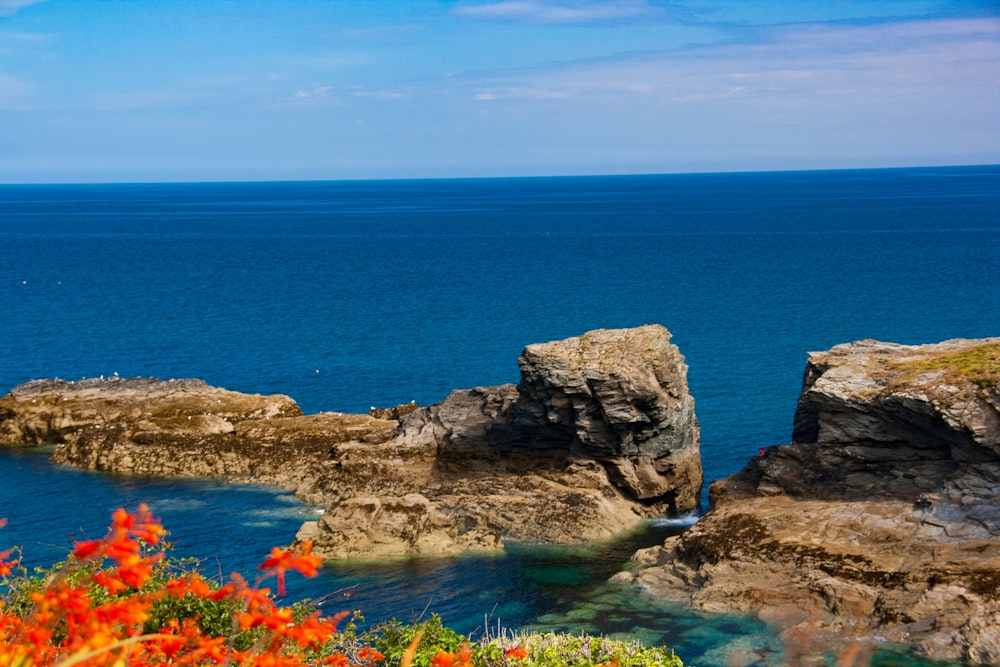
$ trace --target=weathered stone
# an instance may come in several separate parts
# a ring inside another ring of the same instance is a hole
[[[685,362],[664,327],[650,326],[624,330],[600,330],[565,340],[527,346],[519,361],[522,379],[518,387],[517,426],[529,446],[562,447],[574,455],[598,460],[607,468],[615,485],[638,500],[660,500],[670,496],[670,503],[684,507],[696,506],[702,482],[699,447],[700,429],[694,411],[694,401],[687,388]]]
[[[305,501],[327,507],[321,520],[305,525],[299,536],[314,538],[317,552],[332,559],[502,549],[502,539],[578,542],[607,538],[634,527],[641,519],[696,506],[702,479],[698,449],[698,426],[686,382],[686,366],[664,327],[650,326],[632,330],[598,331],[565,341],[527,347],[522,358],[522,383],[454,391],[444,402],[424,408],[414,405],[372,410],[367,416],[324,413],[305,417],[288,397],[252,397],[211,387],[199,381],[97,380],[72,383],[45,381],[22,385],[0,400],[0,443],[58,443],[53,459],[95,469],[147,475],[209,476],[271,484],[292,490]]]
[[[60,380],[39,380],[19,385],[0,401],[0,445],[63,443],[85,429],[109,428],[138,422],[149,430],[203,435],[231,432],[235,422],[251,419],[267,419],[302,415],[301,411],[292,399],[282,395],[268,396],[244,394],[211,387],[200,380],[174,380],[162,381],[151,378],[122,378],[115,376],[74,382]]]
[[[752,612],[781,628],[790,644],[833,644],[858,638],[910,644],[932,658],[1000,665],[1000,431],[998,383],[1000,376],[1000,338],[913,346],[861,341],[811,355],[795,417],[794,444],[770,448],[739,473],[711,485],[711,511],[684,534],[634,556],[640,573],[618,577],[703,610]]]

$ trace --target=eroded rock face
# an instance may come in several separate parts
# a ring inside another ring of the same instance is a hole
[[[794,444],[770,448],[738,474],[715,483],[710,489],[711,511],[686,533],[635,556],[640,573],[618,576],[706,611],[751,611],[781,627],[791,644],[844,642],[855,637],[914,645],[922,654],[939,659],[1000,665],[1000,392],[1000,338],[912,346],[863,341],[811,355],[795,417]]]
[[[45,381],[24,384],[0,400],[0,444],[58,443],[53,459],[94,469],[149,475],[209,476],[271,484],[294,491],[300,498],[326,508],[321,520],[303,525],[299,538],[313,538],[318,553],[331,558],[378,557],[411,554],[444,554],[502,548],[501,538],[569,543],[607,538],[633,527],[644,518],[695,507],[702,480],[698,447],[698,426],[686,382],[686,366],[664,327],[650,326],[637,329],[593,332],[573,339],[528,347],[522,357],[522,383],[454,391],[444,402],[424,408],[413,405],[374,410],[368,416],[327,413],[305,416],[288,397],[249,396],[214,388],[200,382],[117,378],[79,382]]]
[[[686,365],[677,348],[670,343],[670,333],[662,327],[644,327],[629,330],[599,331],[561,341],[527,346],[519,361],[522,378],[519,388],[518,425],[529,445],[562,446],[573,454],[602,461],[618,487],[640,500],[658,500],[675,492],[698,494],[702,481],[699,447],[700,431],[694,411],[694,402],[686,386]],[[687,507],[695,506],[697,497],[681,495],[673,501]],[[679,478],[688,482],[678,486]]]

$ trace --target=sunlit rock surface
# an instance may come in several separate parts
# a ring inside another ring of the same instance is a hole
[[[748,611],[781,627],[789,645],[847,646],[849,641],[905,643],[932,658],[1000,665],[1000,338],[911,346],[861,340],[810,356],[795,417],[794,444],[772,447],[737,474],[711,485],[711,511],[686,533],[635,555],[636,573],[619,574],[618,580],[632,581],[661,596],[685,602],[702,611]]]
[[[633,329],[596,331],[563,341],[528,346],[520,359],[521,384],[458,390],[439,404],[373,410],[367,415],[331,413],[304,415],[289,397],[246,395],[211,387],[200,381],[109,378],[72,383],[54,380],[22,384],[0,400],[0,445],[56,443],[54,460],[95,469],[146,475],[208,476],[280,486],[325,509],[320,520],[304,525],[298,537],[313,539],[319,554],[332,558],[383,557],[412,554],[442,554],[502,549],[502,538],[569,543],[604,539],[632,528],[644,518],[695,508],[702,483],[698,425],[687,383],[685,362],[664,327],[653,325]]]

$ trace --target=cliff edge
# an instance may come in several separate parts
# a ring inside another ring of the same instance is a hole
[[[701,610],[751,612],[781,628],[790,648],[814,655],[817,648],[860,639],[913,645],[920,654],[936,659],[1000,665],[1000,337],[911,346],[865,340],[810,355],[794,420],[793,444],[769,448],[739,473],[711,485],[711,510],[690,531],[633,557],[637,571],[617,575],[662,596],[685,602]]]

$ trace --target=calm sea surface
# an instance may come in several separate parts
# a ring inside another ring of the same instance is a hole
[[[237,391],[290,394],[307,411],[366,412],[370,406],[440,402],[451,389],[518,381],[516,358],[525,344],[564,338],[590,330],[660,323],[669,328],[689,365],[689,380],[702,428],[702,459],[709,481],[737,471],[761,446],[787,442],[807,352],[865,337],[907,343],[1000,335],[1000,167],[751,174],[417,181],[53,186],[0,186],[0,394],[31,378],[120,376],[195,377]],[[466,633],[496,624],[629,633],[652,643],[666,642],[694,665],[725,664],[724,654],[742,649],[776,665],[778,645],[763,628],[742,619],[699,617],[605,585],[635,547],[656,542],[679,527],[663,521],[620,542],[578,551],[513,545],[506,556],[328,567],[320,578],[300,583],[289,592],[324,599],[328,609],[361,608],[370,622],[392,616],[407,620],[433,611]],[[11,518],[0,545],[22,544],[29,562],[49,563],[66,550],[68,536],[99,535],[115,507],[147,501],[171,530],[178,553],[200,556],[211,570],[250,572],[271,545],[289,543],[298,525],[315,513],[279,491],[198,481],[149,480],[99,475],[50,465],[44,452],[1,452],[0,515]]]

